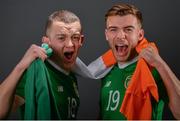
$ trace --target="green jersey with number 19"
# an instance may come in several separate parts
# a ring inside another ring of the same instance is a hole
[[[100,106],[101,114],[100,114],[102,119],[127,119],[119,112],[121,111],[119,111],[127,88],[134,71],[135,71],[136,66],[137,62],[134,62],[122,68],[119,68],[118,64],[114,65],[114,66],[110,72],[102,79],[101,91],[100,96],[100,102],[101,102]],[[160,98],[164,98],[165,102],[167,102],[167,96],[163,96],[166,94],[164,90],[164,85],[162,85],[162,81],[158,73],[154,68],[152,72],[154,78],[156,81],[158,87],[158,91]],[[159,88],[161,85],[161,89]]]

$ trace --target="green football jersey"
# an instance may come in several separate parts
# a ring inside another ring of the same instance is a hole
[[[61,72],[52,66],[49,62],[45,61],[45,64],[47,68],[50,78],[52,86],[51,88],[52,88],[54,95],[55,99],[57,103],[58,110],[61,117],[61,119],[76,119],[78,109],[80,101],[79,100],[78,87],[75,75],[71,73],[68,75],[65,74]],[[25,72],[22,77],[19,84],[18,84],[16,92],[16,95],[18,95],[24,98],[25,96],[24,88],[26,83],[26,72]],[[24,105],[19,109],[21,110],[22,118],[24,117],[23,111],[24,112],[25,107]],[[53,112],[51,112],[52,119],[57,119],[57,117],[53,115]],[[56,109],[50,109],[53,111]]]
[[[137,63],[138,62],[136,62],[129,65],[124,68],[120,69],[117,64],[113,67],[111,71],[102,79],[100,97],[100,109],[101,114],[100,114],[102,119],[112,119],[110,120],[117,119],[126,119],[124,115],[120,113],[120,108],[127,88],[130,80],[136,67]],[[168,97],[167,99],[165,88],[160,77],[158,73],[155,69],[153,69],[152,74],[154,78],[156,81],[158,88],[159,98],[164,100],[167,104],[168,101]],[[153,105],[155,105],[154,103]]]

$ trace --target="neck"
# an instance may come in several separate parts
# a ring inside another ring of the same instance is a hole
[[[63,69],[54,62],[52,60],[48,59],[47,61],[55,68],[59,71],[65,74],[65,75],[69,75],[70,72],[67,72],[67,71]]]
[[[128,61],[121,63],[123,62],[118,62],[118,66],[121,70],[122,69],[133,63],[134,63],[138,60],[138,56],[137,56],[132,59]]]
[[[120,61],[117,63],[122,64],[126,64],[126,63],[131,61],[138,56],[138,54],[135,49],[133,49],[130,54],[126,61],[120,62]]]
[[[57,57],[52,56],[48,59],[57,65],[58,67],[62,69],[68,73],[72,70],[66,68],[63,66],[63,62],[59,59],[55,58]]]

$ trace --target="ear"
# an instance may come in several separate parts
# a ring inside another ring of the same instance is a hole
[[[139,32],[139,40],[142,40],[144,37],[144,30],[142,28]]]
[[[84,35],[81,35],[81,38],[79,42],[80,48],[83,44],[84,40]]]
[[[42,39],[42,43],[47,43],[49,46],[51,43],[51,42],[49,38],[45,36],[43,36]]]
[[[107,29],[105,29],[105,35],[107,42],[108,40],[108,36]]]

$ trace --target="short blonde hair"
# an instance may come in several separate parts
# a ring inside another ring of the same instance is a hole
[[[67,23],[79,22],[81,25],[79,17],[74,14],[74,13],[67,10],[61,10],[53,12],[50,16],[49,16],[45,26],[45,32],[44,32],[47,37],[48,31],[48,30],[51,26],[54,21],[56,21],[63,22],[69,24]]]

